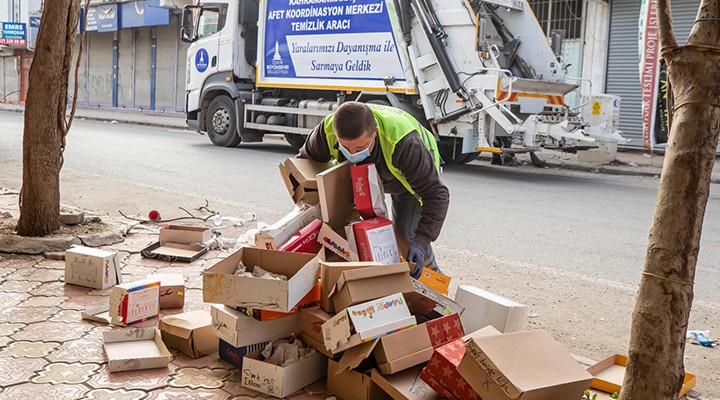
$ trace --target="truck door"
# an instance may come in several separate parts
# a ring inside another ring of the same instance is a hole
[[[198,11],[198,16],[196,30],[196,38],[189,50],[190,84],[187,90],[199,90],[207,77],[219,71],[219,63],[220,33],[226,23],[227,17],[227,4],[219,3],[203,3],[201,8]]]

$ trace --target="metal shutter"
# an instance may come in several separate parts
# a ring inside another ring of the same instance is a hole
[[[632,147],[642,147],[642,132],[641,95],[639,77],[639,51],[638,47],[639,29],[638,25],[640,8],[640,0],[610,0],[610,29],[605,93],[621,96],[620,128],[625,137],[632,140],[628,145]],[[673,24],[676,36],[679,43],[685,42],[695,19],[700,2],[699,0],[673,0],[672,4]]]

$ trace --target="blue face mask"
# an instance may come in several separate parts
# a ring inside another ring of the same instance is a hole
[[[361,162],[370,157],[370,147],[366,148],[366,149],[356,153],[352,154],[338,142],[338,148],[348,161],[354,164],[357,164]]]

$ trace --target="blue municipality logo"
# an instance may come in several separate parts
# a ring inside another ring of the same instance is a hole
[[[207,51],[203,48],[201,48],[197,51],[195,59],[195,65],[198,71],[201,73],[205,72],[208,67],[208,60],[209,56]]]

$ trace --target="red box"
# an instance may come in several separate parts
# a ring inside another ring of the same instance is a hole
[[[427,372],[427,368],[424,368],[419,376],[421,380],[422,380],[444,399],[451,400],[463,400],[456,397],[448,390]]]
[[[465,341],[461,338],[450,342],[442,346],[436,348],[428,364],[424,369],[420,376],[422,380],[440,394],[444,392],[450,392],[454,397],[446,396],[450,399],[454,398],[466,400],[482,400],[459,373],[457,368],[465,352]]]
[[[376,217],[386,217],[387,213],[382,184],[375,165],[371,163],[351,167],[351,172],[353,191],[355,203],[355,208],[358,213],[364,219],[370,219]]]
[[[460,318],[458,314],[451,314],[440,318],[427,321],[423,324],[427,327],[429,337],[433,347],[440,347],[449,342],[463,337],[465,334]]]
[[[352,229],[356,244],[360,261],[375,261],[384,264],[393,264],[401,262],[397,243],[392,222],[385,218],[378,217],[352,224]]]
[[[316,286],[304,297],[300,301],[291,311],[287,313],[275,311],[240,307],[236,307],[237,310],[259,321],[269,321],[285,317],[299,313],[301,309],[319,306],[320,302],[319,302],[321,295],[321,285],[319,281]]]
[[[322,220],[316,219],[294,235],[284,244],[277,249],[281,251],[309,253],[316,254],[321,250],[322,244],[317,240],[322,224]]]

